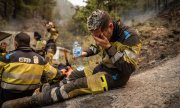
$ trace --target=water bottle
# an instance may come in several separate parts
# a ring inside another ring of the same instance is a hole
[[[80,71],[84,70],[83,61],[82,62],[82,57],[80,57],[82,54],[82,48],[78,42],[76,40],[73,45],[73,56],[75,59],[75,65],[77,70]]]

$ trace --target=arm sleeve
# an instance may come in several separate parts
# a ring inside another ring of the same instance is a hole
[[[87,51],[85,52],[87,52],[87,56],[86,57],[92,56],[98,54],[100,51],[100,47],[96,45],[91,44]]]
[[[139,41],[137,42],[135,43],[137,44],[126,45],[119,42],[116,42],[112,43],[112,46],[110,48],[106,49],[106,52],[114,65],[116,67],[121,71],[123,71],[122,67],[125,67],[130,68],[127,66],[135,67],[137,63],[137,55],[139,54],[141,47],[141,42]],[[131,41],[130,39],[129,41]]]
[[[44,75],[46,75],[48,79],[48,80],[52,80],[52,79],[56,78],[56,77],[58,74],[58,70],[52,66],[48,63],[46,63],[44,69]]]

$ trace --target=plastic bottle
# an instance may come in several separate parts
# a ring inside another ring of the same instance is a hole
[[[75,65],[77,70],[80,71],[84,70],[83,61],[82,62],[82,57],[80,57],[82,54],[82,48],[80,44],[79,45],[78,41],[75,41],[73,45],[73,56],[75,59],[74,58],[75,62]]]

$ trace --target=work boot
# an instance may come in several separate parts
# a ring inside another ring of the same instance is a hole
[[[20,98],[8,101],[7,101],[2,104],[2,108],[28,108],[29,102],[30,104],[31,98],[29,97],[23,97],[25,98]]]
[[[38,95],[34,95],[29,97],[25,97],[12,100],[7,101],[3,103],[2,108],[33,108],[46,105],[46,104],[50,104],[52,102],[48,103],[50,99],[49,98],[47,102],[46,100],[48,99],[43,99],[44,97],[43,98],[43,93],[39,93]]]
[[[54,90],[52,92],[52,98],[51,95],[51,91],[47,91],[46,93],[40,93],[36,95],[34,95],[30,97],[26,97],[13,100],[7,101],[3,103],[2,108],[32,108],[45,106],[50,105],[54,103],[59,102],[64,100],[60,92],[58,95],[58,99],[57,100],[57,95],[55,90],[59,88],[54,88]],[[65,98],[65,96],[67,97],[64,93],[63,95]]]

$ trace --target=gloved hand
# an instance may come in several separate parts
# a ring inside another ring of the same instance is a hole
[[[72,72],[73,71],[71,67],[69,66],[67,66],[67,68],[59,70],[61,71],[64,76],[65,74],[65,77],[68,77]]]

